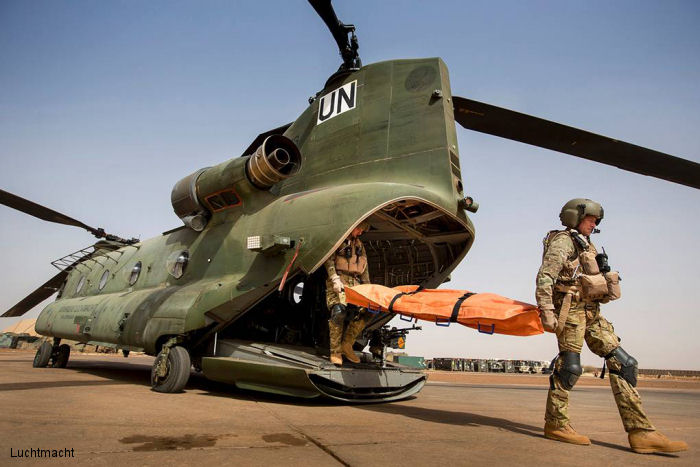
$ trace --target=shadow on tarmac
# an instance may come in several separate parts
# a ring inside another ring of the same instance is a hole
[[[542,427],[535,426],[524,424],[501,418],[490,417],[482,415],[465,412],[455,412],[443,410],[420,407],[407,406],[398,404],[386,404],[382,405],[358,406],[361,409],[385,413],[400,415],[435,423],[441,423],[462,426],[490,426],[501,429],[528,436],[543,438]]]
[[[150,385],[150,378],[151,366],[143,364],[136,364],[129,362],[97,361],[76,360],[78,361],[69,361],[66,370],[70,370],[112,380],[118,381],[125,384]],[[60,369],[52,369],[56,371]]]
[[[343,405],[338,403],[320,398],[310,399],[300,399],[289,396],[270,394],[253,391],[242,390],[233,385],[211,381],[205,378],[203,374],[193,371],[184,391],[199,390],[203,392],[202,396],[233,398],[231,399],[289,405],[321,407]],[[111,381],[86,382],[76,381],[73,385],[108,384],[132,384],[140,386],[150,387],[150,381],[151,365],[131,362],[99,361],[87,361],[80,360],[68,362],[67,369],[111,380]],[[47,387],[58,387],[71,385],[65,381],[37,383]],[[59,371],[59,369],[48,369],[54,371]]]
[[[71,387],[92,386],[119,385],[126,384],[128,383],[117,381],[87,381],[76,380],[72,381],[37,382],[13,383],[0,384],[0,392],[8,391],[27,390],[49,388]]]
[[[591,439],[591,444],[594,445],[605,447],[612,449],[614,449],[626,452],[630,452],[630,448],[627,446],[623,446],[597,440]]]
[[[464,412],[457,412],[419,407],[407,406],[399,404],[385,404],[381,405],[360,406],[356,408],[378,412],[405,416],[429,422],[440,423],[462,426],[489,426],[510,431],[522,435],[545,439],[541,427],[515,422],[505,419]],[[607,442],[591,439],[591,443],[595,445],[630,453],[630,448],[625,445],[619,445]],[[654,453],[662,457],[677,458],[677,455],[666,453]]]
[[[632,452],[629,446],[623,446],[597,440],[591,439],[591,443],[594,445],[605,447],[622,451],[627,453]],[[677,458],[681,456],[671,453],[667,453],[655,452],[657,453],[645,454],[642,455],[649,456],[655,456],[669,458]]]

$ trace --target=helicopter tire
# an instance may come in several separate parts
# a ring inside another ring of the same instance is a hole
[[[163,350],[158,354],[152,368],[151,375],[151,380],[152,390],[164,393],[173,393],[182,392],[190,376],[190,372],[191,362],[189,353],[184,347],[178,346],[173,346],[168,353],[166,365],[166,375],[163,377],[158,377],[156,372],[158,363],[163,357]]]
[[[53,367],[56,368],[65,368],[68,362],[70,355],[71,349],[68,344],[61,344],[58,348],[56,355],[54,358]]]
[[[41,345],[37,350],[33,363],[33,367],[38,368],[43,368],[47,366],[51,357],[52,351],[52,345],[45,341]]]

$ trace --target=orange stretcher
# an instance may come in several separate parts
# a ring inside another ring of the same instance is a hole
[[[433,289],[422,289],[414,285],[391,288],[373,284],[364,284],[345,288],[346,299],[348,303],[363,307],[373,312],[393,312],[408,320],[417,319],[433,322],[440,326],[449,326],[452,321],[488,334],[492,333],[520,336],[528,336],[542,334],[544,330],[541,323],[537,306],[490,293],[473,293],[463,290]]]

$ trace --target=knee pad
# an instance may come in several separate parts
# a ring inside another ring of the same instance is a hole
[[[335,304],[330,311],[330,321],[339,326],[343,326],[345,320],[347,315],[347,311],[345,306],[341,304]]]
[[[606,361],[612,358],[622,367],[619,370],[610,366],[608,361],[608,371],[621,377],[629,383],[632,387],[636,387],[638,375],[638,363],[636,359],[630,355],[620,347],[617,348],[605,356]]]
[[[557,376],[563,388],[567,390],[571,390],[583,372],[580,362],[580,354],[575,352],[567,351],[561,351],[558,357],[561,362],[560,364],[555,366],[554,374]]]

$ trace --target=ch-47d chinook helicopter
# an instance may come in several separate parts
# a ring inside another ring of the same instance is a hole
[[[365,221],[372,227],[361,236],[368,253],[371,281],[388,286],[413,284],[437,288],[466,255],[474,240],[474,228],[465,211],[475,211],[477,206],[463,189],[455,122],[468,129],[539,146],[700,189],[700,164],[512,111],[452,95],[446,65],[438,58],[389,61],[362,66],[353,26],[340,23],[328,1],[309,0],[337,41],[344,62],[293,123],[260,134],[239,157],[192,173],[175,184],[171,194],[173,209],[184,225],[150,240],[123,239],[2,190],[1,203],[47,221],[82,227],[101,239],[94,245],[53,262],[61,271],[2,316],[20,316],[58,290],[58,299],[41,311],[35,330],[54,339],[38,349],[34,366],[66,366],[70,349],[60,339],[111,344],[123,350],[142,350],[157,357],[152,370],[152,388],[162,392],[180,392],[188,380],[191,363],[209,379],[232,383],[238,387],[304,397],[325,396],[345,401],[362,402],[397,400],[419,392],[425,381],[425,374],[364,355],[360,364],[335,367],[327,359],[328,337],[324,262],[356,226]],[[372,337],[387,345],[392,337],[383,327],[393,315],[377,315],[355,345],[359,352]]]

